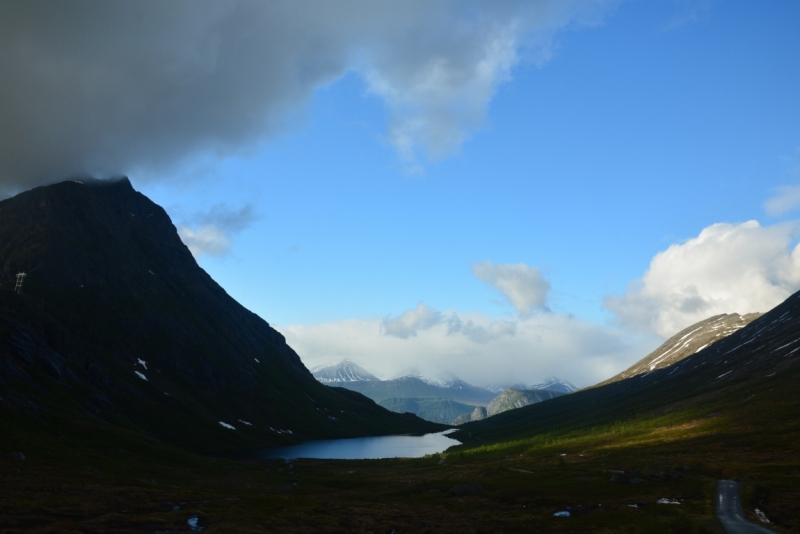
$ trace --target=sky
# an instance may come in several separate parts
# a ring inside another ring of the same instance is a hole
[[[765,312],[800,288],[800,3],[790,0],[760,2],[699,0],[290,1],[44,2],[0,2],[0,191],[4,196],[79,174],[129,177],[134,187],[165,208],[200,265],[233,297],[281,331],[310,368],[349,358],[384,379],[415,372],[432,377],[457,376],[476,384],[534,383],[551,374],[585,387],[623,370],[683,328],[717,313]]]

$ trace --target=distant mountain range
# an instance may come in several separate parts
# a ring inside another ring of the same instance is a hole
[[[490,415],[576,391],[576,387],[568,382],[551,376],[539,384],[527,387],[519,386],[515,388],[501,387],[486,388],[475,386],[457,378],[442,381],[438,381],[414,375],[405,376],[389,380],[380,380],[364,368],[347,359],[337,364],[317,368],[311,372],[317,380],[325,384],[339,386],[361,393],[387,409],[400,413],[409,412],[429,421],[446,424],[450,424],[457,420],[461,423],[478,419],[470,419],[471,413],[477,417]]]
[[[497,384],[484,388],[472,385],[457,379],[441,383],[416,376],[409,376],[383,381],[349,360],[344,360],[338,364],[315,370],[313,374],[320,382],[339,385],[363,394],[392,411],[414,413],[424,419],[435,422],[458,425],[487,418],[503,412],[537,403],[577,391],[576,387],[567,381],[551,376],[539,383],[530,385],[518,384]],[[704,350],[743,328],[762,315],[758,313],[743,315],[734,313],[718,315],[699,322],[676,334],[647,356],[626,370],[594,387],[602,386],[637,376],[645,376],[657,370],[673,365],[687,357]]]
[[[379,405],[394,412],[403,413],[407,412],[412,413],[423,419],[433,422],[445,424],[450,424],[456,419],[463,414],[467,414],[476,408],[471,405],[461,403],[453,400],[437,398],[388,398],[378,402]]]
[[[426,380],[418,376],[406,376],[390,380],[373,380],[344,382],[337,385],[358,392],[378,402],[392,398],[433,398],[446,399],[473,406],[488,404],[495,396],[493,392],[457,379],[441,384]]]

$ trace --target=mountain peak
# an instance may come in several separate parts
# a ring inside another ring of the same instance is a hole
[[[499,383],[491,385],[487,389],[499,394],[508,389],[521,390],[534,390],[551,391],[568,394],[579,389],[571,383],[554,376],[549,376],[541,382],[535,384],[529,385],[521,383]]]
[[[379,380],[378,378],[351,360],[346,358],[337,364],[316,368],[312,373],[315,378],[320,382],[327,384],[337,384],[360,381],[375,381]]]
[[[570,393],[578,390],[578,388],[571,383],[554,376],[547,376],[541,383],[531,385],[526,389],[552,391],[563,393]]]
[[[273,429],[292,429],[292,440],[363,435],[370,427],[380,432],[395,432],[404,428],[425,428],[421,421],[407,421],[369,403],[363,397],[325,387],[313,379],[285,338],[267,323],[235,301],[195,262],[165,210],[134,189],[127,178],[104,181],[80,178],[36,188],[0,202],[0,354],[0,383],[13,379],[27,384],[23,389],[39,392],[53,390],[53,396],[68,397],[97,418],[138,428],[163,440],[205,450],[246,444],[252,447],[287,439]],[[248,420],[248,431],[234,432],[218,422]],[[26,272],[21,292],[14,291],[17,272]]]

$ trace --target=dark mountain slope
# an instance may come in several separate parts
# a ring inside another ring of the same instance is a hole
[[[259,446],[291,440],[421,431],[433,426],[419,420],[390,413],[357,393],[318,384],[279,333],[235,301],[197,265],[165,212],[122,179],[113,182],[73,181],[38,188],[0,202],[0,385],[4,406],[12,410],[45,411],[65,407],[130,429],[197,450],[217,450]],[[16,273],[26,272],[21,295],[13,292]]]
[[[494,442],[553,432],[560,433],[579,432],[620,421],[652,417],[676,410],[701,410],[718,397],[737,402],[736,410],[744,410],[740,396],[764,389],[764,384],[780,379],[781,389],[771,394],[789,403],[800,404],[800,389],[788,386],[800,371],[800,293],[796,293],[774,309],[726,337],[670,366],[604,385],[584,390],[549,401],[507,412],[479,422],[466,425],[457,438],[470,440],[469,433],[483,440]],[[763,415],[763,432],[778,432],[780,424],[800,422],[796,414],[790,421],[780,420],[767,411]]]

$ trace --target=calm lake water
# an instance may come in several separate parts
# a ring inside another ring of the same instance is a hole
[[[422,457],[428,454],[439,453],[452,446],[461,443],[445,435],[455,431],[451,429],[443,432],[427,434],[421,436],[403,435],[382,436],[346,439],[313,441],[291,446],[266,449],[260,450],[258,456],[262,458],[280,458],[287,459],[306,458],[329,459],[373,459],[403,457],[412,458]]]

